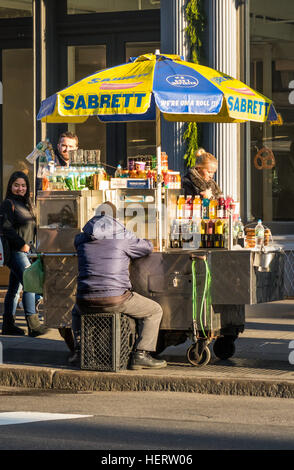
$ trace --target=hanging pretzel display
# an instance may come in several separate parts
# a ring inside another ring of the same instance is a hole
[[[254,164],[255,168],[259,170],[268,169],[272,169],[275,165],[275,158],[273,153],[271,149],[266,147],[262,147],[257,153],[254,158]]]

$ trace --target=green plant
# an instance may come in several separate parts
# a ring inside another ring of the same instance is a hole
[[[190,55],[189,60],[197,64],[200,63],[203,49],[202,46],[202,36],[205,26],[205,18],[203,10],[203,0],[188,0],[185,11],[187,22],[186,32],[189,43]],[[195,162],[195,151],[200,147],[201,129],[200,125],[195,122],[189,122],[183,136],[183,138],[186,143],[186,152],[184,156],[187,166],[194,166]]]

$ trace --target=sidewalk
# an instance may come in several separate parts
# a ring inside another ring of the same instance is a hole
[[[160,355],[168,360],[167,369],[153,370],[108,372],[84,371],[68,366],[69,350],[56,329],[49,330],[47,334],[39,338],[0,336],[3,352],[3,363],[0,367],[0,386],[7,386],[74,391],[179,391],[217,394],[246,395],[294,398],[294,364],[289,364],[289,344],[294,338],[294,299],[246,307],[246,321],[245,330],[236,341],[236,353],[231,359],[223,361],[216,358],[210,345],[212,355],[210,363],[203,367],[194,367],[186,361],[186,352],[190,341],[176,347],[170,346]],[[25,328],[24,318],[21,311],[17,312],[17,325]],[[0,302],[1,314],[4,305]]]

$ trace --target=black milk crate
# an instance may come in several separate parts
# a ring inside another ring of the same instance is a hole
[[[123,314],[119,313],[97,313],[93,314],[86,314],[81,316],[81,369],[101,371],[115,371],[126,369],[128,364],[135,339],[135,321]]]

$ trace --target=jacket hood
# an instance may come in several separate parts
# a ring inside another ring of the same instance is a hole
[[[82,231],[93,239],[101,240],[104,239],[117,239],[132,238],[135,236],[127,231],[124,225],[117,220],[107,215],[101,216],[96,216],[89,220],[83,228]]]

